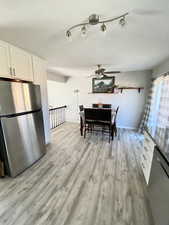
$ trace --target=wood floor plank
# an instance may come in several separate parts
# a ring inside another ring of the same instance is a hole
[[[35,164],[20,175],[14,179],[10,178],[0,179],[0,225],[152,225],[151,213],[149,209],[146,186],[139,162],[139,159],[142,146],[142,137],[136,132],[124,129],[118,129],[118,136],[110,144],[106,136],[103,137],[99,134],[87,134],[86,140],[80,136],[79,128],[78,124],[66,123],[52,131],[52,143],[48,146],[46,155]]]

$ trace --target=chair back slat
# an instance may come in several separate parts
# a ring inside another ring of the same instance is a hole
[[[111,104],[92,104],[92,107],[95,108],[110,108],[111,109],[112,108]]]
[[[110,108],[111,109],[112,108],[111,104],[103,104],[103,108]]]

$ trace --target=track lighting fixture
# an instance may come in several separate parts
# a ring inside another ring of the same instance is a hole
[[[71,38],[72,34],[72,30],[73,30],[78,27],[81,27],[81,32],[82,36],[85,36],[87,32],[87,28],[90,26],[97,25],[97,24],[101,24],[101,27],[100,28],[102,32],[105,32],[107,28],[106,24],[109,23],[117,21],[119,21],[119,23],[122,27],[123,26],[126,24],[126,16],[130,15],[129,14],[128,12],[126,13],[121,15],[113,18],[109,19],[102,20],[98,15],[94,14],[90,15],[87,22],[83,23],[77,24],[69,28],[66,32],[66,36],[68,39]]]

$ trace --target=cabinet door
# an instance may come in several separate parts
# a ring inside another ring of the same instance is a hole
[[[0,77],[11,78],[11,72],[13,72],[9,69],[11,69],[10,67],[9,52],[9,47],[7,43],[0,41]]]
[[[10,54],[11,58],[12,72],[14,78],[20,79],[24,80],[33,81],[33,77],[32,64],[31,55],[25,51],[16,47],[12,46],[10,46]]]

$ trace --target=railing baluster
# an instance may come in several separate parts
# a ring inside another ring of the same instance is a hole
[[[56,111],[56,126],[58,126],[58,113],[59,109],[57,110]]]
[[[63,110],[61,108],[62,113],[61,114],[61,123],[63,123]]]
[[[57,120],[56,117],[56,112],[58,111],[54,110],[54,127],[55,129],[57,122],[56,124]]]
[[[54,109],[52,112],[52,130],[54,127]]]
[[[62,124],[65,122],[65,116],[66,106],[60,106],[62,107],[53,108],[49,109],[50,123],[50,129],[53,129]]]

